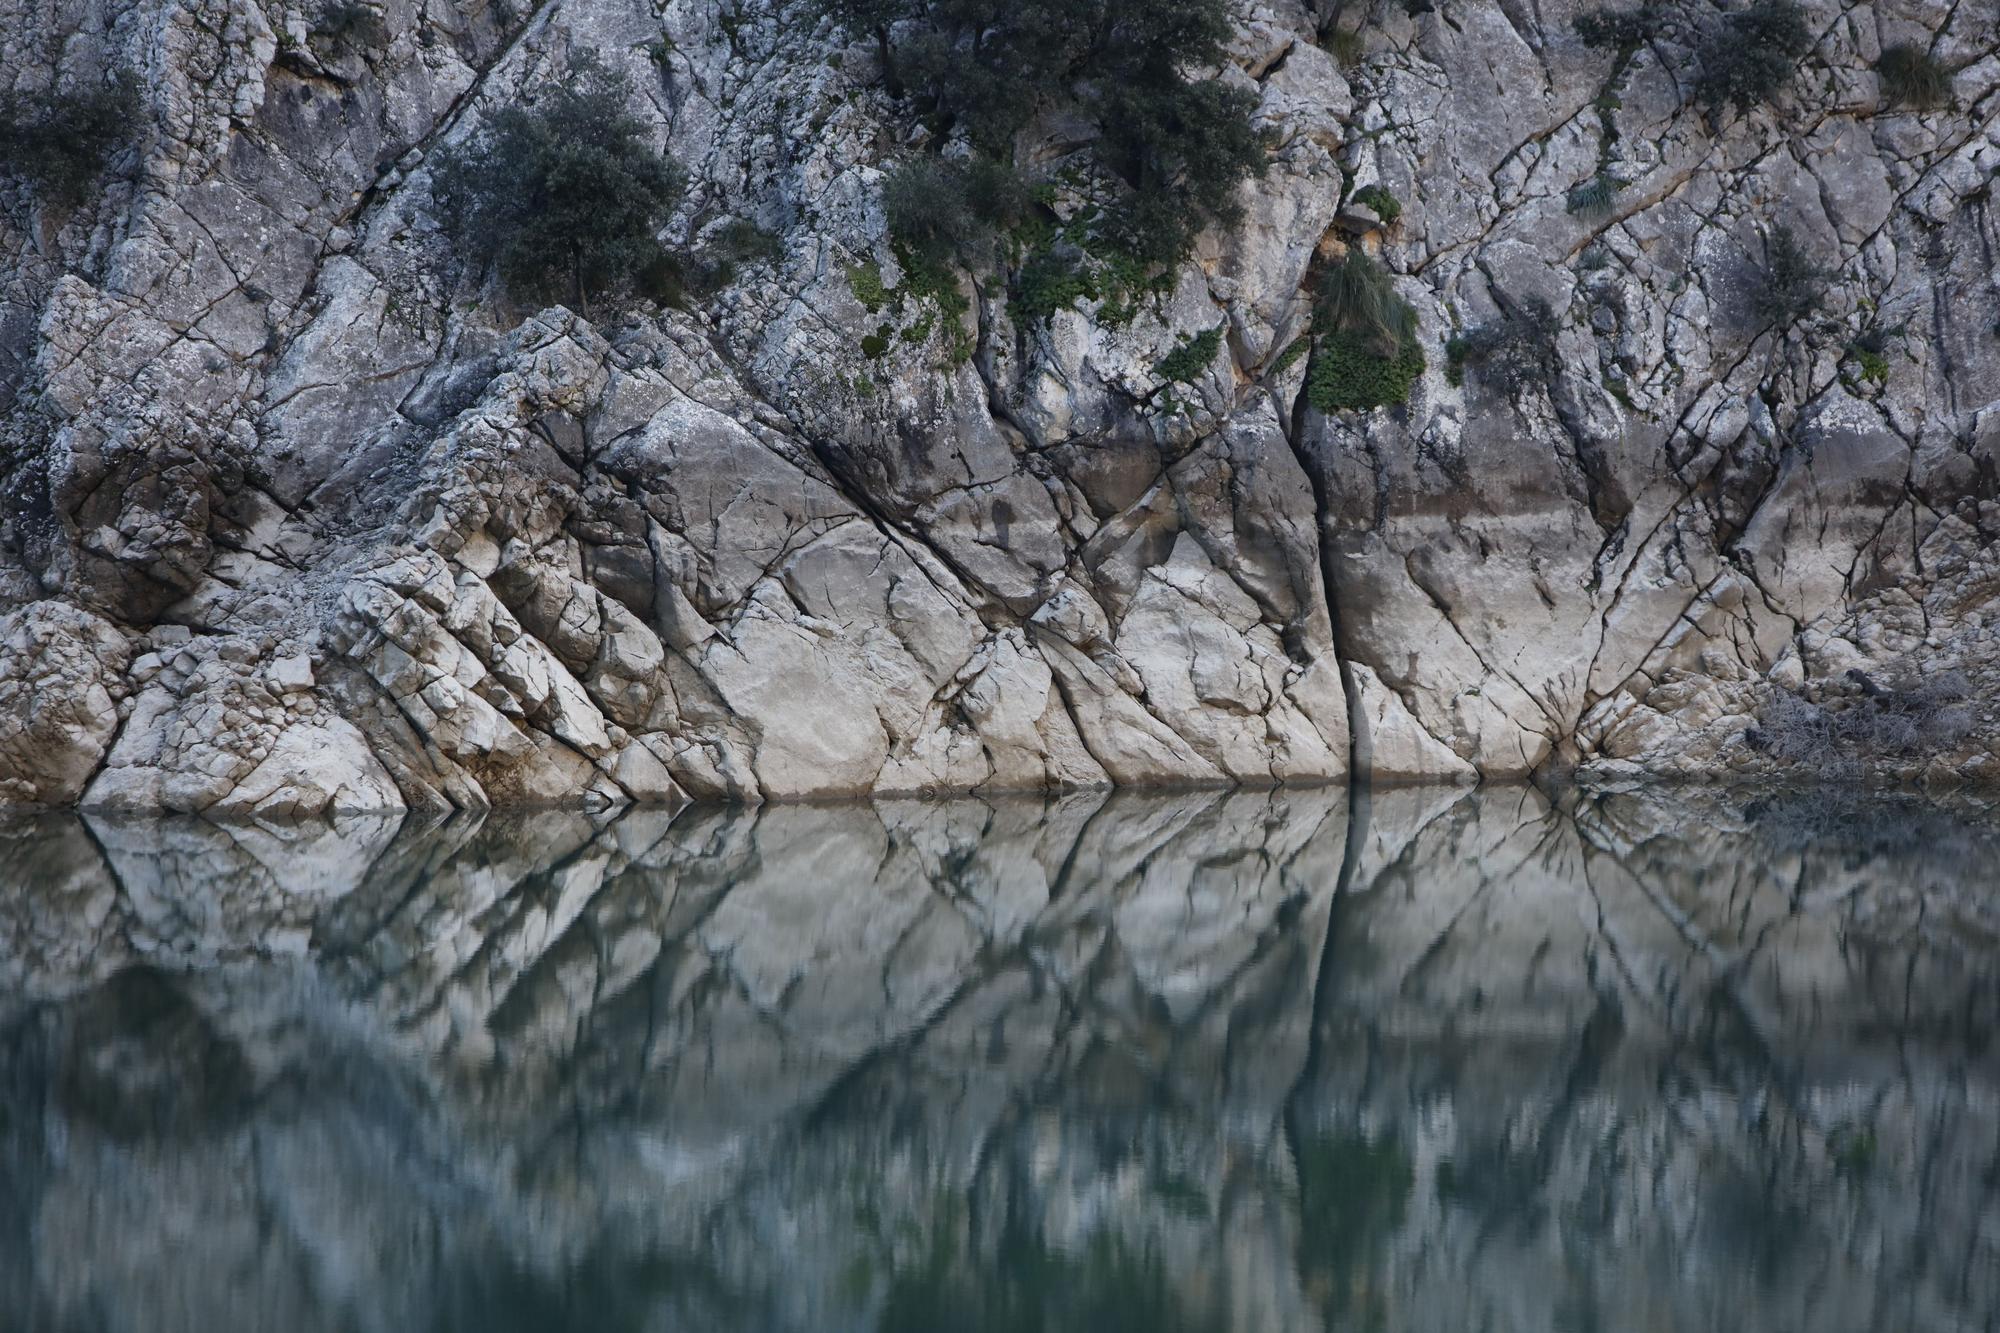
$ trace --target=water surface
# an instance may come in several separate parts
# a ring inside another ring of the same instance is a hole
[[[1919,803],[1708,794],[1583,797],[1491,790],[1211,794],[637,812],[611,823],[574,814],[272,827],[40,818],[0,824],[0,1326],[68,1330],[1261,1330],[1992,1329],[2000,1319],[2000,840],[1986,816]]]

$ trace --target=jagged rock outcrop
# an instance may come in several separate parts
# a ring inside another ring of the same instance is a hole
[[[380,6],[379,25],[335,33],[294,0],[0,1],[0,92],[140,71],[142,124],[100,198],[67,212],[0,185],[0,800],[256,812],[1185,783],[1444,778],[1578,768],[1611,780],[1768,774],[1812,767],[1770,730],[1789,698],[1838,713],[1849,694],[1949,670],[1966,684],[1952,723],[1842,756],[1862,777],[1986,781],[2000,773],[2000,603],[1990,554],[2000,525],[2000,314],[1988,193],[1999,162],[2000,34],[1989,6],[1807,3],[1814,49],[1772,106],[1709,113],[1690,97],[1691,43],[1716,12],[1684,0],[1660,36],[1618,61],[1575,36],[1578,4],[1375,5],[1346,64],[1321,47],[1323,15],[1291,0],[1243,3],[1224,79],[1254,93],[1272,151],[1239,228],[1207,236],[1158,293],[1111,317],[1098,297],[1031,319],[989,275],[960,275],[964,309],[918,292],[886,239],[880,181],[914,132],[880,81],[872,42],[850,41],[811,4],[551,0],[534,8]],[[668,240],[693,252],[746,223],[776,239],[688,309],[522,311],[460,269],[438,227],[430,163],[584,47],[630,75],[631,109],[690,172]],[[1312,267],[1349,244],[1376,252],[1417,314],[1429,364],[1405,408],[1322,415],[1303,392]],[[1446,342],[1541,300],[1555,313],[1553,376],[1513,391],[1452,369]],[[1759,265],[1781,226],[1831,278],[1807,327],[1774,328],[1754,314]],[[1926,111],[1889,98],[1872,64],[1891,43],[1917,42],[1951,72],[1947,103]],[[1031,128],[1020,154],[1053,176],[1076,145],[1062,126]],[[1164,379],[1162,360],[1219,329],[1217,353],[1185,383]],[[1352,198],[1370,184],[1401,201],[1391,225]],[[1605,209],[1570,207],[1579,185],[1618,180]]]

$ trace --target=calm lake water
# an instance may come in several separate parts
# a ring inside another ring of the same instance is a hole
[[[1930,804],[1711,793],[1563,798],[1492,788],[1007,800],[465,819],[425,828],[369,819],[289,829],[46,818],[0,823],[0,1328],[208,1333],[236,1330],[1565,1330],[1994,1329],[2000,1320],[2000,825]]]

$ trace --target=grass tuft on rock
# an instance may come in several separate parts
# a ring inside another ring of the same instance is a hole
[[[1909,43],[1900,43],[1884,49],[1875,66],[1886,97],[1893,103],[1917,109],[1934,108],[1948,102],[1951,91],[1951,75],[1927,50]]]

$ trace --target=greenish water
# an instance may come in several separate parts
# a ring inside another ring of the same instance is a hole
[[[1123,796],[639,813],[611,822],[570,815],[277,827],[39,818],[0,823],[0,1328],[82,1330],[1670,1330],[1994,1329],[2000,1322],[2000,834],[1985,815],[1917,803],[1706,793],[1563,798],[1491,789]]]

